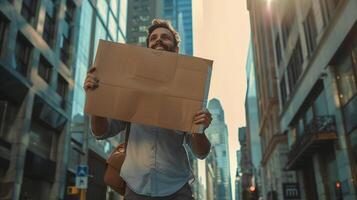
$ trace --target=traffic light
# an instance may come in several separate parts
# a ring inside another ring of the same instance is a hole
[[[335,195],[337,200],[343,200],[342,189],[342,185],[340,181],[336,181],[335,184]]]
[[[254,187],[253,185],[249,187],[249,191],[252,193],[256,191],[255,185]]]
[[[252,185],[248,188],[249,194],[249,199],[251,200],[255,200],[259,199],[259,195],[258,188],[257,188],[253,185]]]
[[[73,186],[69,186],[68,188],[67,186],[67,194],[70,195],[75,195],[79,194],[79,189],[77,187]]]

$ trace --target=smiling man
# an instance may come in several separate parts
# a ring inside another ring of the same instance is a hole
[[[184,144],[189,146],[196,157],[203,159],[209,154],[211,144],[204,133],[188,133],[140,124],[135,123],[131,123],[130,135],[128,141],[126,156],[120,175],[126,182],[127,186],[125,196],[125,200],[156,200],[160,199],[181,200],[192,200],[192,192],[188,182],[193,179],[192,171],[188,159],[186,150]],[[152,25],[148,28],[147,43],[147,47],[154,49],[179,53],[179,49],[180,37],[167,20],[154,19]],[[91,123],[93,135],[98,139],[104,139],[115,135],[125,129],[125,122],[96,116],[91,116]],[[210,124],[212,119],[211,114],[207,111],[198,111],[193,118],[193,123],[203,125],[205,130]],[[84,85],[85,91],[97,89],[99,80],[94,76],[95,67],[88,72]]]

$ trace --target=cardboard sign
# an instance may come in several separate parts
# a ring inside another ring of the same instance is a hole
[[[201,132],[200,127],[193,124],[193,119],[196,112],[206,107],[213,61],[199,58],[181,55],[176,53],[105,41],[101,40],[99,43],[94,66],[98,69],[94,72],[99,81],[99,87],[94,90],[88,92],[86,101],[85,110],[86,114],[105,117],[176,130],[191,132]]]

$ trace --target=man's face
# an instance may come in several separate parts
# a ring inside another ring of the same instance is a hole
[[[162,50],[174,52],[178,52],[178,48],[174,45],[174,37],[173,35],[168,29],[160,27],[161,28],[156,28],[151,34],[149,38],[149,48],[160,50]]]

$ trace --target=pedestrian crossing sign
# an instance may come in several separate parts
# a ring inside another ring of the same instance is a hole
[[[87,177],[88,175],[88,166],[86,165],[78,165],[77,167],[76,176],[79,177]]]
[[[76,180],[76,188],[81,189],[87,189],[88,183],[88,177],[78,177],[77,175]]]

